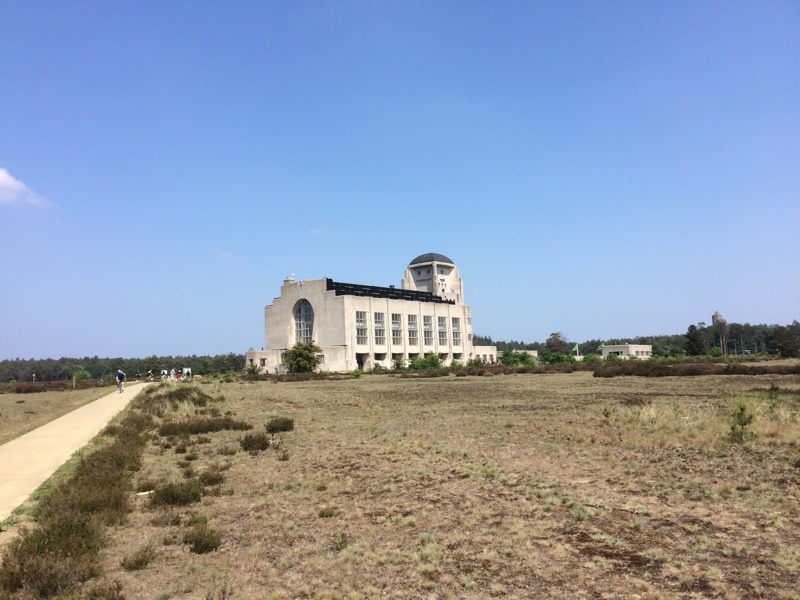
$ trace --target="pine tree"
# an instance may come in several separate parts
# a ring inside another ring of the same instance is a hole
[[[708,350],[707,344],[702,334],[695,325],[690,325],[685,335],[687,339],[684,347],[687,355],[692,356],[698,356],[707,354]]]

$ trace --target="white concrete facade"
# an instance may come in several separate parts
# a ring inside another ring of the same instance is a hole
[[[602,357],[604,358],[610,354],[615,354],[623,358],[628,358],[632,357],[637,358],[650,358],[652,355],[652,345],[620,344],[618,345],[604,345],[602,349]]]
[[[246,363],[259,365],[267,372],[283,369],[283,354],[296,343],[311,340],[320,347],[320,370],[342,372],[375,367],[392,368],[394,359],[400,357],[407,364],[409,360],[433,352],[447,365],[455,361],[465,363],[477,355],[472,340],[471,308],[463,303],[463,282],[454,263],[442,255],[430,253],[416,258],[407,267],[401,289],[339,283],[326,278],[298,281],[291,277],[285,279],[279,297],[274,299],[273,304],[265,307],[265,350],[246,352]],[[496,348],[481,346],[481,353],[496,357]]]

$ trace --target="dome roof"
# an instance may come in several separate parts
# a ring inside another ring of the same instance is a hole
[[[453,261],[447,257],[441,254],[435,253],[427,253],[417,257],[410,262],[408,266],[419,264],[432,262],[434,261],[447,263],[455,265]]]

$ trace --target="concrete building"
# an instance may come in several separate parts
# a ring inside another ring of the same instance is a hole
[[[650,358],[652,354],[652,345],[621,344],[619,345],[604,345],[602,349],[602,357],[604,358],[610,354],[615,354],[623,358],[628,358],[632,357],[639,358]]]
[[[392,369],[393,361],[398,356],[405,361],[431,353],[436,353],[445,364],[486,356],[495,360],[496,347],[475,347],[472,342],[473,331],[470,307],[464,304],[463,282],[456,266],[450,259],[440,254],[428,253],[415,258],[407,267],[400,288],[371,286],[336,282],[328,278],[297,281],[291,276],[284,279],[280,296],[265,308],[265,345],[263,350],[246,352],[246,363],[259,365],[269,372],[283,368],[283,354],[296,343],[312,341],[320,347],[320,369],[330,371],[349,371],[357,369],[370,369],[377,365]]]

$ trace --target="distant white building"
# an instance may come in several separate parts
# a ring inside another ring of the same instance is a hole
[[[648,358],[652,356],[652,345],[647,345],[622,344],[618,345],[604,345],[602,348],[602,357],[604,358],[610,354],[614,354],[623,358],[635,357],[636,358]]]
[[[372,368],[377,365],[390,369],[397,357],[407,361],[434,352],[446,364],[461,360],[462,364],[475,357],[497,357],[495,346],[474,346],[471,311],[464,303],[463,282],[453,261],[441,254],[429,253],[415,258],[407,267],[400,288],[372,286],[337,282],[327,278],[297,281],[292,276],[284,279],[280,296],[265,308],[265,350],[246,352],[246,363],[259,365],[268,371],[283,367],[283,354],[296,343],[312,341],[320,347],[320,369],[338,372]]]

